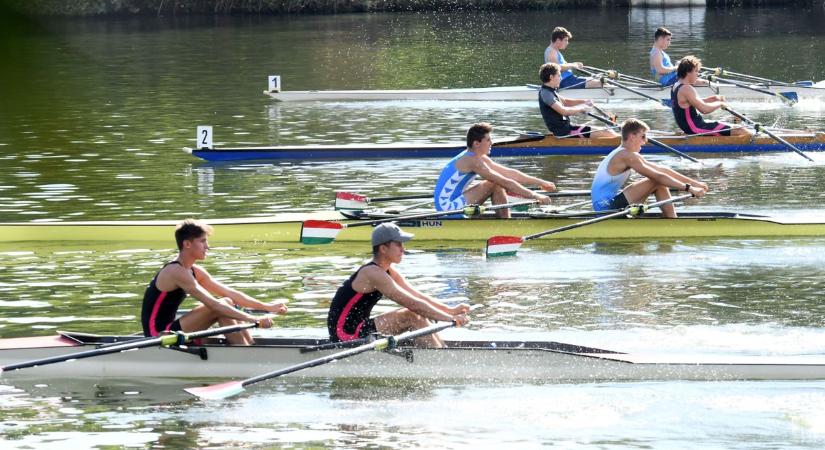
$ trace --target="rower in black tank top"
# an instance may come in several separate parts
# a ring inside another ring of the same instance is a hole
[[[377,331],[375,325],[374,320],[370,318],[371,311],[377,302],[384,296],[378,290],[365,294],[357,292],[352,288],[352,284],[360,271],[364,268],[371,265],[378,265],[374,262],[370,262],[357,270],[337,291],[331,303],[328,318],[328,329],[331,341],[347,341],[365,337]]]
[[[145,292],[143,301],[141,318],[143,328],[144,336],[156,336],[164,332],[171,331],[181,331],[180,321],[175,319],[178,308],[187,295],[183,288],[178,288],[172,291],[160,291],[157,287],[157,278],[160,272],[159,270],[150,283]],[[176,260],[164,265],[161,270],[170,264],[182,264]],[[195,275],[194,268],[192,270],[193,277]]]
[[[673,87],[671,91],[671,106],[675,121],[681,130],[687,134],[699,134],[711,136],[731,136],[731,127],[721,122],[705,122],[702,117],[695,108],[691,105],[687,108],[682,108],[678,102],[678,92],[685,85],[679,80]]]

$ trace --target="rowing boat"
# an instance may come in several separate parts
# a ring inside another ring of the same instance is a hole
[[[636,218],[618,218],[548,236],[541,240],[568,240],[601,241],[617,239],[642,239],[780,237],[825,236],[825,217],[809,218],[805,220],[786,220],[768,216],[728,212],[680,212],[679,219],[665,219],[655,213],[648,213]],[[398,225],[416,234],[415,245],[428,240],[431,244],[446,241],[453,243],[463,242],[480,248],[489,237],[502,234],[526,235],[573,224],[594,217],[595,213],[558,213],[537,211],[533,212],[514,212],[512,219],[500,219],[489,213],[472,219],[458,217],[406,220],[399,220]],[[49,241],[132,242],[171,242],[177,221],[97,221],[93,222],[30,222],[0,223],[0,242]],[[203,220],[216,228],[209,241],[214,245],[245,242],[250,243],[276,243],[292,247],[299,247],[303,220],[335,221],[350,225],[359,221],[397,217],[379,212],[327,211],[307,214],[293,213],[269,217]],[[349,227],[338,234],[335,242],[367,243],[370,239],[372,227]]]
[[[438,89],[372,90],[339,90],[263,91],[277,101],[288,102],[323,101],[394,101],[417,100],[476,101],[537,101],[538,85],[527,84],[520,86],[509,86],[478,88]],[[603,101],[646,101],[643,97],[625,90],[612,87],[604,88],[578,89],[561,90],[560,95],[570,99],[587,99]],[[714,87],[698,87],[699,96],[706,97],[712,95],[724,95],[727,101],[770,101],[776,98],[745,88],[728,84],[714,84]],[[752,86],[775,93],[795,92],[800,99],[825,99],[825,79],[812,86],[755,85]],[[670,87],[656,87],[630,84],[633,88],[662,100],[670,100]]]
[[[489,380],[494,379],[534,382],[666,380],[802,380],[825,379],[825,355],[780,356],[633,354],[550,341],[486,338],[483,332],[472,332],[473,339],[447,340],[445,349],[421,349],[405,347],[389,352],[374,352],[285,375],[291,377],[445,379]],[[266,371],[291,366],[340,351],[335,349],[308,352],[300,350],[327,343],[323,338],[266,337],[257,339],[256,346],[226,346],[223,339],[210,338],[188,348],[156,347],[111,354],[61,363],[5,372],[1,376],[8,379],[59,378],[230,378],[254,376]],[[0,365],[79,352],[110,343],[138,338],[134,336],[104,336],[80,333],[62,332],[56,336],[0,339]]]
[[[384,158],[451,158],[467,147],[460,143],[436,144],[396,144],[305,145],[299,146],[239,147],[183,149],[195,156],[210,161],[255,160],[288,160],[292,159],[309,160]],[[537,135],[517,138],[494,143],[491,155],[501,157],[524,156],[561,156],[606,155],[620,144],[620,138],[581,139],[577,138],[558,138],[552,135]],[[671,135],[667,136],[656,136],[657,140],[687,154],[710,153],[758,153],[787,151],[787,147],[771,138],[762,136],[752,139],[747,136],[697,136]],[[780,133],[776,134],[804,151],[825,151],[825,133]],[[666,149],[649,145],[643,148],[645,153],[668,153]]]

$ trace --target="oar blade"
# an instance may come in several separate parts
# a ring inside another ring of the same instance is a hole
[[[793,103],[797,103],[799,100],[798,94],[796,92],[792,91],[787,91],[789,92],[780,92],[779,95],[785,99]]]
[[[486,257],[493,257],[514,256],[524,241],[523,237],[515,236],[494,236],[487,240],[486,251]]]
[[[367,208],[368,202],[368,197],[359,194],[348,192],[336,192],[335,207],[336,210],[362,210]]]
[[[187,392],[202,399],[211,400],[218,400],[223,399],[237,395],[245,391],[242,381],[231,381],[222,383],[200,387],[192,387],[183,389]]]
[[[307,220],[302,223],[300,238],[300,242],[306,245],[312,245],[327,244],[333,242],[339,233],[344,227],[341,223],[319,220]]]

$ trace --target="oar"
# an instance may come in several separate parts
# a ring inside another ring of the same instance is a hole
[[[610,84],[633,93],[651,100],[661,104],[667,107],[671,107],[671,99],[659,99],[652,96],[648,94],[627,86],[615,81],[607,79],[607,77],[603,75],[601,79],[603,86],[605,82],[610,83]]]
[[[795,104],[799,99],[797,93],[792,91],[786,92],[781,92],[777,93],[755,87],[729,79],[719,77],[712,74],[707,74],[706,77],[709,82],[716,81],[730,84],[764,94],[777,97],[791,105]]]
[[[623,74],[618,71],[614,69],[604,69],[591,66],[583,66],[583,68],[588,70],[605,74],[612,79],[617,79],[622,78],[638,83],[645,84],[661,88],[662,86],[658,83],[653,81],[630,75]]]
[[[691,193],[657,202],[647,205],[631,205],[622,210],[576,223],[541,232],[525,236],[494,236],[487,240],[486,257],[511,256],[515,255],[522,244],[526,241],[596,223],[617,217],[628,216],[635,217],[650,209],[681,201],[692,197]]]
[[[708,72],[718,76],[721,75],[729,75],[751,80],[767,84],[792,87],[794,85],[790,83],[774,80],[756,76],[734,72],[721,68],[701,67],[700,71]]]
[[[374,202],[379,202],[420,199],[433,199],[432,193],[401,196],[383,197],[372,198],[367,196],[350,192],[340,191],[336,192],[335,207],[336,210],[362,210],[367,209],[367,205]],[[584,191],[571,190],[567,191],[558,191],[550,193],[546,192],[541,193],[553,197],[589,195],[590,191]],[[531,190],[539,190],[535,188],[528,188]]]
[[[667,150],[679,156],[687,159],[693,162],[699,163],[700,161],[658,140],[648,136],[648,141],[653,144],[659,147]],[[607,118],[609,117],[604,117],[588,112],[586,114],[591,117],[610,125],[617,125],[617,121]],[[597,108],[596,109],[603,114],[605,112]]]
[[[167,334],[133,340],[118,344],[112,344],[91,350],[12,364],[0,367],[0,373],[21,369],[98,356],[130,350],[158,346],[167,346],[182,345],[195,339],[231,333],[258,326],[257,323],[245,323],[236,325],[210,329],[189,333],[178,332],[173,334]]]
[[[756,132],[760,132],[764,133],[789,149],[795,152],[811,162],[815,161],[795,146],[784,139],[776,135],[771,131],[767,129],[762,125],[758,123],[727,106],[723,106],[723,109],[727,111],[736,117],[744,121],[752,126]]]
[[[300,237],[300,242],[307,245],[326,244],[333,242],[341,230],[354,227],[376,225],[380,223],[441,217],[456,214],[463,214],[469,216],[478,215],[486,211],[492,211],[534,204],[539,200],[528,200],[530,201],[516,202],[491,206],[475,205],[469,205],[463,208],[445,211],[438,211],[408,215],[403,215],[357,222],[348,224],[321,220],[307,220],[303,222]]]
[[[185,391],[195,396],[205,399],[217,400],[240,394],[244,391],[247,386],[309,368],[318,366],[373,350],[381,351],[394,349],[398,344],[441,331],[456,325],[455,321],[435,325],[394,336],[385,337],[353,348],[274,371],[243,380],[226,382],[209,386],[185,388]]]

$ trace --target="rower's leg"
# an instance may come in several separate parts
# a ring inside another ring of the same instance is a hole
[[[608,129],[600,129],[598,130],[591,131],[590,136],[592,138],[613,138],[621,136],[612,130]]]
[[[665,200],[670,198],[670,193],[667,186],[657,184],[654,180],[646,178],[630,185],[622,191],[630,204],[644,203],[651,194],[655,194],[657,201]],[[668,204],[660,207],[665,218],[677,218],[673,204]]]
[[[492,198],[492,202],[494,205],[507,203],[506,190],[502,187],[489,181],[485,180],[472,186],[463,192],[463,196],[468,204],[483,204],[488,198]],[[510,213],[509,209],[496,210],[496,215],[501,218],[510,218]]]
[[[374,320],[376,328],[380,333],[387,335],[396,335],[402,333],[427,327],[433,324],[427,319],[405,308],[388,312],[375,317]],[[426,348],[441,348],[444,346],[443,341],[437,334],[432,334],[415,339],[415,346]]]
[[[190,332],[203,330],[207,329],[217,322],[221,326],[229,326],[241,323],[234,319],[220,316],[214,310],[202,304],[197,306],[180,318],[181,329],[185,332]],[[248,330],[243,330],[239,332],[227,334],[225,337],[230,344],[237,345],[250,345],[254,342]],[[223,297],[216,300],[233,307],[234,303],[229,298]]]

